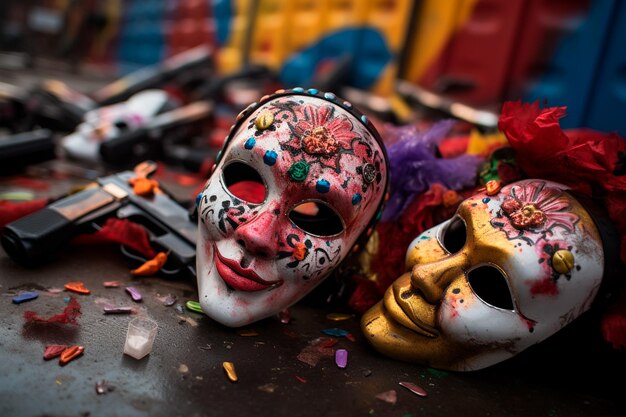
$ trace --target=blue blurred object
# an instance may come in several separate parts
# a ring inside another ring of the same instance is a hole
[[[310,85],[316,76],[316,72],[321,64],[341,60],[348,54],[352,57],[347,80],[347,85],[361,89],[367,89],[373,86],[383,72],[386,66],[392,58],[392,53],[384,38],[376,29],[365,27],[349,28],[333,32],[321,38],[317,42],[286,59],[280,73],[281,82],[287,86]]]
[[[567,116],[561,120],[561,127],[566,128],[590,128],[607,132],[616,131],[626,138],[626,81],[624,47],[626,36],[626,3],[613,0],[595,0],[590,3],[589,13],[568,23],[573,29],[569,36],[562,38],[554,53],[547,69],[543,72],[537,83],[524,96],[524,101],[533,102],[537,100],[550,106],[567,106]]]
[[[612,22],[606,26],[609,33],[603,55],[595,77],[593,89],[588,101],[588,108],[585,119],[582,125],[588,127],[608,132],[617,132],[626,139],[626,11],[626,2],[619,2],[609,2],[616,5],[611,12]]]

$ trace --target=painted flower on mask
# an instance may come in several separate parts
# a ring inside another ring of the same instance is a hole
[[[527,238],[531,235],[539,234],[543,236],[555,227],[560,227],[573,233],[574,227],[579,220],[578,216],[570,211],[571,207],[567,199],[563,197],[562,190],[548,186],[542,181],[535,181],[522,186],[516,185],[504,188],[501,192],[508,193],[501,205],[501,210],[504,217],[498,217],[491,220],[493,226],[504,231],[509,239],[513,239],[523,237]],[[531,239],[535,244],[539,238]]]
[[[318,107],[306,104],[295,108],[296,117],[292,129],[295,137],[283,145],[294,155],[301,153],[307,163],[319,162],[321,165],[329,167],[339,172],[340,168],[340,157],[342,152],[351,151],[349,145],[357,135],[353,130],[352,122],[343,115],[336,115],[333,107],[328,105]]]

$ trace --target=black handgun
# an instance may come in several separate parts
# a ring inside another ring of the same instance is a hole
[[[147,229],[152,246],[157,250],[169,253],[166,269],[172,274],[185,271],[195,275],[195,253],[197,226],[190,215],[189,211],[164,192],[158,192],[146,197],[135,194],[129,181],[141,175],[146,177],[154,172],[156,164],[150,160],[137,165],[133,171],[125,171],[98,179],[94,186],[55,201],[42,209],[6,225],[1,232],[0,241],[7,254],[18,264],[29,267],[39,265],[49,258],[61,245],[68,243],[74,236],[96,230],[110,217],[115,216],[121,219],[128,219],[143,226]]]
[[[56,158],[53,132],[47,129],[37,129],[30,132],[25,132],[7,136],[0,136],[0,175],[16,173],[29,165],[50,160]]]
[[[202,78],[209,76],[213,71],[213,52],[211,48],[205,45],[201,45],[173,56],[160,63],[145,67],[131,73],[91,94],[100,106],[108,105],[124,101],[136,93],[149,88],[156,88],[172,82],[177,77],[198,69],[201,73],[195,76]]]
[[[204,101],[197,101],[184,106],[158,115],[141,127],[134,130],[129,130],[116,137],[105,140],[100,144],[99,151],[101,159],[108,165],[120,167],[124,165],[129,166],[139,160],[149,158],[163,160],[166,155],[165,149],[169,145],[188,141],[196,135],[202,132],[203,123],[209,118],[213,108],[212,102]]]

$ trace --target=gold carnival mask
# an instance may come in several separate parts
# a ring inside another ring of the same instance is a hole
[[[526,180],[508,185],[494,195],[480,193],[462,202],[453,218],[421,234],[409,246],[406,257],[407,272],[398,278],[387,290],[383,300],[366,312],[361,321],[363,332],[377,350],[391,357],[444,369],[464,371],[481,369],[511,357],[555,333],[588,309],[598,291],[604,271],[604,255],[602,242],[594,221],[580,203],[565,191],[566,186],[541,180]]]

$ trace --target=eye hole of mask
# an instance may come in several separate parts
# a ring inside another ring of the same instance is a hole
[[[289,214],[289,219],[302,230],[313,235],[320,236],[331,236],[339,234],[344,230],[344,226],[341,217],[329,206],[325,203],[318,201],[307,201],[299,204],[292,209]]]
[[[266,198],[267,188],[260,174],[252,167],[242,162],[236,161],[224,166],[222,175],[223,181],[229,192],[234,196],[249,203],[256,204],[261,204]]]
[[[465,244],[466,240],[466,226],[464,221],[456,215],[448,224],[443,232],[440,240],[442,245],[449,253],[453,254],[461,250]]]
[[[506,279],[500,269],[490,265],[484,265],[471,270],[468,274],[468,281],[474,293],[486,303],[495,307],[507,310],[514,310],[514,306],[510,290]]]

